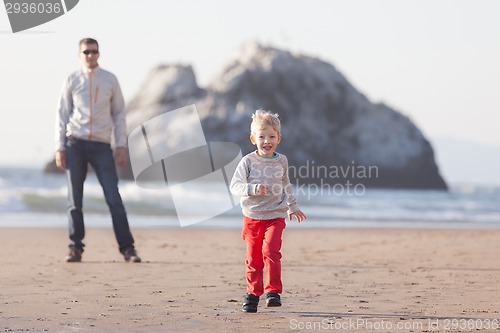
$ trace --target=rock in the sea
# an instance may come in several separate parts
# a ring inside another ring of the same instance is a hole
[[[319,59],[253,43],[249,43],[242,48],[207,87],[199,88],[191,66],[171,65],[158,66],[150,73],[144,85],[127,107],[127,124],[130,131],[144,122],[163,113],[191,104],[196,104],[207,141],[227,141],[239,144],[244,155],[254,149],[249,140],[249,131],[252,113],[260,107],[280,114],[283,138],[277,150],[287,156],[291,167],[290,174],[293,184],[303,183],[344,184],[362,184],[369,187],[447,189],[446,185],[438,170],[431,145],[409,118],[383,104],[373,104],[362,93],[358,92],[334,66]],[[121,170],[121,177],[133,179],[131,167]]]

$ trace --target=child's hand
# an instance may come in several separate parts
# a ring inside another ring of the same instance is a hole
[[[266,196],[268,192],[268,185],[262,184],[258,184],[256,188],[256,194],[259,195]]]
[[[299,223],[304,220],[306,219],[306,217],[304,213],[300,210],[297,211],[290,214],[289,215],[289,219],[292,220],[292,216],[295,216],[298,222]]]

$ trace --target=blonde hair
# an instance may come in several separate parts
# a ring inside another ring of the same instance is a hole
[[[266,111],[262,109],[257,109],[252,116],[252,122],[250,127],[251,131],[251,134],[255,134],[258,130],[262,129],[265,125],[269,125],[276,131],[279,136],[280,134],[281,126],[279,116],[277,113],[273,113],[269,111]]]

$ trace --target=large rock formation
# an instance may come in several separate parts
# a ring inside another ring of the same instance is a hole
[[[421,132],[407,117],[383,104],[373,104],[362,94],[356,90],[334,66],[319,59],[253,43],[243,47],[206,89],[197,85],[191,66],[172,65],[156,67],[148,76],[143,87],[127,107],[127,123],[130,131],[147,120],[168,111],[191,104],[196,104],[207,141],[227,141],[239,144],[244,154],[254,149],[248,139],[251,115],[258,107],[281,114],[283,140],[277,149],[288,156],[291,167],[291,177],[305,183],[354,184],[358,183],[373,187],[446,189],[446,185],[439,173],[435,162],[432,148]],[[129,168],[121,172],[122,177],[133,178]]]

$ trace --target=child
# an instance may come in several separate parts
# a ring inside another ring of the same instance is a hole
[[[307,217],[298,207],[291,186],[288,175],[288,163],[285,155],[276,153],[275,150],[281,139],[280,130],[280,122],[278,115],[259,109],[252,116],[250,141],[256,146],[257,150],[243,157],[236,170],[231,182],[231,192],[235,195],[241,197],[240,201],[244,217],[242,237],[247,246],[246,263],[246,271],[247,291],[242,309],[243,312],[256,313],[260,296],[266,291],[266,306],[271,307],[278,307],[282,305],[280,295],[282,291],[281,272],[281,255],[282,233],[285,226],[285,219],[288,214],[290,221],[294,215],[299,223]],[[264,266],[266,270],[266,280],[264,289],[263,272]]]

